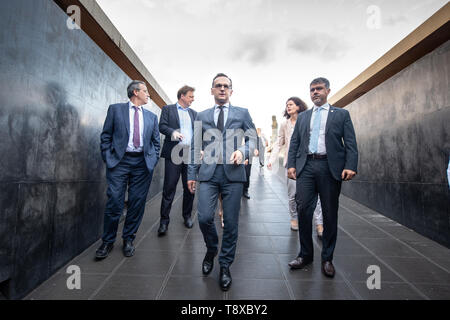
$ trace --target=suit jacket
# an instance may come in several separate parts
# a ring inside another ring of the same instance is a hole
[[[242,164],[238,165],[230,164],[224,164],[224,170],[228,180],[232,182],[246,182],[247,179],[243,163],[246,155],[253,152],[256,145],[256,130],[250,115],[247,109],[230,105],[227,120],[224,126],[224,131],[222,135],[224,150],[226,147],[226,141],[236,141],[232,143],[232,150],[224,151],[223,158],[225,163],[226,156],[237,150],[241,150],[243,157]],[[202,122],[201,130],[195,131],[191,149],[192,154],[191,159],[199,159],[200,150],[204,150],[206,155],[208,146],[215,141],[207,136],[204,140],[205,131],[212,129],[218,130],[214,122],[214,108],[210,108],[197,114],[195,121]],[[191,161],[188,167],[188,180],[209,181],[213,176],[217,163],[208,164],[203,157],[201,164],[196,164]],[[233,129],[241,129],[245,133],[252,136],[254,138],[245,139],[245,144],[242,146],[243,136],[236,139],[232,138]],[[197,141],[202,143],[196,144]]]
[[[352,122],[348,111],[344,109],[334,107],[330,105],[325,132],[325,143],[327,154],[329,168],[333,177],[337,180],[342,181],[341,173],[345,168],[357,172],[358,156],[356,138]],[[299,114],[291,139],[288,155],[288,168],[296,168],[297,177],[299,176],[306,162],[308,152],[310,136],[310,124],[313,108]]]
[[[129,103],[114,104],[109,106],[102,133],[101,134],[101,150],[102,158],[108,168],[114,168],[122,159],[126,151],[129,139],[130,131],[129,108]],[[146,164],[149,171],[152,172],[159,159],[160,145],[160,140],[158,128],[158,120],[156,114],[142,108],[143,112],[144,129],[143,138],[143,150]]]
[[[161,134],[165,135],[163,146],[161,153],[161,157],[170,159],[172,150],[179,142],[171,140],[173,132],[180,128],[180,121],[178,112],[176,104],[163,106],[162,110],[159,123],[159,130]],[[198,113],[190,108],[189,107],[188,112],[190,116],[192,124],[192,130],[194,127],[194,120],[197,114]]]

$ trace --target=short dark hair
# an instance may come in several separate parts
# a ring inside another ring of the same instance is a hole
[[[290,97],[290,98],[286,100],[286,104],[289,100],[290,101],[294,102],[295,105],[299,107],[298,112],[299,113],[300,113],[307,110],[307,106],[305,102],[298,97]],[[285,108],[283,116],[287,118],[285,119],[290,119],[291,116],[288,114],[286,108]]]
[[[140,90],[140,89],[139,85],[141,84],[146,85],[146,83],[142,81],[138,80],[134,80],[128,85],[127,90],[128,98],[130,98],[134,96],[134,90]]]
[[[214,81],[219,77],[225,77],[229,79],[230,81],[230,88],[232,88],[232,82],[231,78],[226,75],[227,74],[222,73],[218,73],[213,79],[212,83],[212,87],[214,87]]]
[[[318,84],[323,83],[328,90],[330,88],[330,84],[329,80],[325,79],[327,78],[320,77],[315,79],[310,83],[310,86],[314,84]]]
[[[184,86],[178,90],[177,97],[177,99],[180,99],[182,95],[186,95],[187,93],[191,91],[195,91],[195,88],[185,85],[186,86]]]

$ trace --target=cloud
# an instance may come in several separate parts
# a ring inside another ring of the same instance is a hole
[[[288,38],[287,45],[288,49],[296,53],[303,55],[311,55],[318,56],[325,59],[335,59],[344,57],[351,48],[350,44],[344,39],[332,36],[328,34],[319,32],[313,32],[315,33],[301,34],[293,34]]]
[[[234,50],[232,55],[234,60],[235,59],[249,62],[254,65],[263,64],[273,60],[274,56],[275,48],[276,43],[275,43],[273,35],[265,34],[248,34],[238,37],[236,48]]]
[[[408,22],[408,17],[405,15],[391,15],[386,18],[383,18],[383,25],[390,27],[394,26],[398,24]]]

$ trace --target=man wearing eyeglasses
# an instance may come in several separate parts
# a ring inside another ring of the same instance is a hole
[[[188,167],[188,187],[193,194],[196,189],[196,181],[198,181],[198,221],[206,245],[207,251],[202,264],[202,273],[207,276],[213,269],[214,259],[218,252],[218,236],[214,220],[219,192],[222,197],[224,226],[222,240],[222,244],[218,261],[220,265],[219,282],[221,289],[227,291],[230,287],[232,282],[230,267],[234,260],[238,235],[238,222],[240,207],[240,202],[243,191],[243,184],[246,180],[246,174],[243,162],[246,152],[252,154],[256,144],[256,130],[248,110],[230,104],[229,99],[233,92],[231,79],[223,73],[219,73],[213,78],[211,93],[214,97],[215,103],[214,107],[197,114],[195,128],[201,122],[201,130],[194,129],[193,149],[193,160],[200,159],[200,148],[204,152],[200,163],[190,163]],[[201,141],[202,148],[195,147],[196,141]],[[244,135],[249,137],[243,145]]]
[[[104,214],[104,230],[102,238],[102,244],[96,252],[96,259],[103,259],[107,257],[112,249],[115,241],[119,222],[124,207],[125,193],[128,185],[128,199],[127,212],[122,232],[123,246],[123,253],[125,257],[132,257],[135,251],[133,243],[144,213],[146,198],[151,182],[154,169],[159,159],[160,140],[157,116],[148,110],[143,109],[143,105],[148,103],[149,94],[145,82],[135,80],[130,83],[127,89],[127,93],[130,100],[126,103],[113,104],[109,106],[101,137],[101,152],[103,160],[106,164],[106,177],[108,186],[107,193],[108,197]]]
[[[299,234],[301,249],[296,259],[289,263],[290,269],[302,269],[313,261],[312,218],[317,202],[318,195],[320,196],[323,218],[322,252],[321,257],[323,274],[328,277],[334,277],[335,271],[332,261],[337,237],[337,218],[342,181],[350,181],[355,175],[357,170],[358,156],[357,145],[353,125],[348,111],[344,109],[333,107],[326,101],[330,91],[330,85],[328,80],[324,78],[317,78],[310,83],[310,93],[311,99],[314,104],[313,108],[300,114],[297,120],[291,139],[288,156],[288,177],[297,181],[296,195],[299,225]]]

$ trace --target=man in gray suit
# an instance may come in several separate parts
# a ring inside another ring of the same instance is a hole
[[[159,160],[160,140],[157,116],[148,110],[143,109],[142,105],[147,104],[149,96],[145,82],[139,81],[132,81],[127,88],[127,93],[130,100],[126,103],[113,104],[109,106],[101,137],[101,155],[106,164],[106,177],[108,186],[107,193],[108,197],[104,214],[104,232],[102,238],[103,242],[96,252],[96,259],[106,258],[113,247],[116,237],[119,221],[124,207],[125,193],[128,184],[128,198],[127,213],[122,233],[123,243],[123,252],[126,257],[131,257],[134,253],[133,241],[143,217],[147,195],[151,182],[154,168]]]
[[[192,152],[194,163],[190,162],[188,169],[188,187],[193,194],[196,188],[196,181],[199,181],[198,214],[199,225],[203,235],[207,250],[202,266],[203,275],[208,275],[213,269],[214,258],[218,252],[218,236],[214,221],[214,215],[217,204],[218,195],[222,194],[224,227],[221,250],[219,257],[220,270],[219,283],[224,292],[230,288],[232,280],[229,268],[234,260],[238,235],[238,223],[243,184],[246,180],[246,175],[243,163],[245,152],[252,154],[256,144],[256,133],[254,125],[247,109],[233,106],[229,103],[229,99],[232,94],[232,80],[224,74],[220,73],[213,78],[211,93],[215,100],[215,106],[197,114],[194,127],[194,138],[192,144]],[[241,144],[245,135],[249,137],[244,144]],[[204,155],[200,161],[200,153],[203,149]]]
[[[317,202],[318,194],[321,201],[324,229],[322,239],[322,271],[326,277],[334,277],[335,271],[332,261],[337,237],[337,218],[342,181],[351,180],[357,172],[358,154],[355,133],[349,112],[344,109],[334,107],[328,104],[327,97],[330,92],[330,85],[328,80],[324,78],[317,78],[310,83],[310,95],[315,107],[299,114],[291,139],[288,156],[288,177],[297,181],[296,195],[299,225],[299,234],[301,249],[296,259],[288,264],[293,269],[300,269],[313,262],[312,222],[312,218]]]

